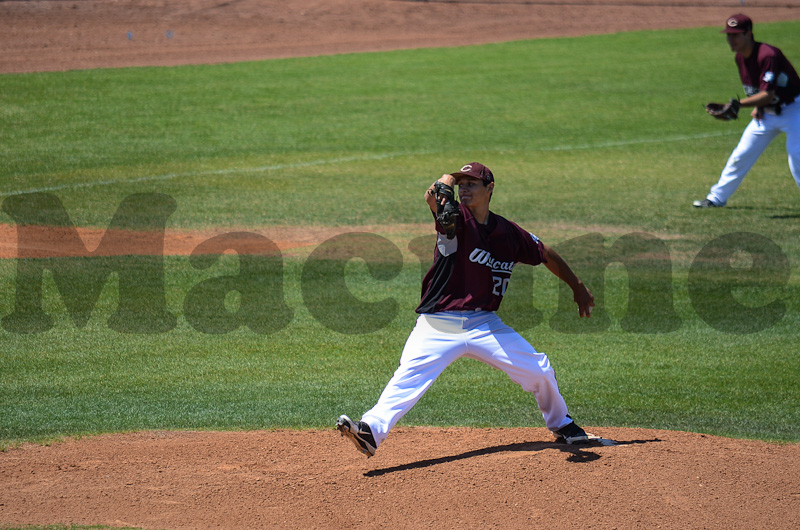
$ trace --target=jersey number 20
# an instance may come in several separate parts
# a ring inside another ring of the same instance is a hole
[[[493,284],[494,282],[493,294],[497,296],[504,296],[509,282],[510,278],[505,278],[493,276]]]

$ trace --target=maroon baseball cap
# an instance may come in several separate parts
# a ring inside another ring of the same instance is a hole
[[[752,20],[747,16],[743,14],[735,14],[727,19],[725,29],[720,32],[723,33],[730,34],[741,33],[745,33],[748,31],[752,30]]]
[[[489,183],[494,182],[494,177],[491,171],[485,166],[477,162],[472,162],[462,167],[459,171],[452,173],[453,177],[466,176],[476,178],[481,180],[485,183]]]

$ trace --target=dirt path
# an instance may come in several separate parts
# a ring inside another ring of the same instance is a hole
[[[738,0],[622,0],[567,0],[560,6],[553,0],[469,0],[465,1],[361,0],[75,0],[33,1],[0,1],[0,73],[129,66],[213,63],[312,55],[482,43],[524,39],[664,28],[721,26],[727,16],[744,8]],[[756,23],[799,18],[800,0],[747,0],[747,12]]]
[[[366,460],[334,431],[214,433],[210,432],[164,432],[109,435],[42,446],[27,445],[0,453],[0,525],[71,523],[166,529],[341,528],[536,528],[651,529],[793,527],[800,519],[800,444],[780,445],[725,439],[697,434],[597,427],[596,434],[619,441],[620,445],[576,448],[555,444],[546,429],[396,429],[374,458]],[[371,0],[62,0],[58,1],[0,1],[0,73],[60,70],[83,68],[211,63],[310,55],[463,44],[644,29],[719,26],[729,14],[745,10],[757,23],[800,18],[800,0],[787,0],[772,8],[764,2],[694,2],[657,2],[623,5],[619,2],[570,2],[561,6],[522,0],[458,2]],[[169,253],[187,253],[210,234],[175,233],[165,243]],[[320,241],[326,235],[287,231],[274,237],[282,249]],[[12,228],[0,225],[0,251],[7,257],[16,257]],[[81,232],[90,251],[99,241],[102,231]]]

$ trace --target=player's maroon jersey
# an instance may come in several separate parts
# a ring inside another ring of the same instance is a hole
[[[779,49],[768,44],[756,42],[752,54],[746,59],[737,53],[735,58],[746,95],[751,96],[761,91],[774,90],[775,96],[775,105],[792,103],[800,93],[800,79],[794,68]]]
[[[423,279],[421,300],[416,313],[432,313],[444,311],[478,310],[495,311],[499,308],[515,263],[537,265],[546,261],[542,244],[537,238],[514,223],[490,211],[486,225],[479,224],[466,207],[459,204],[462,216],[454,239],[448,241],[437,222],[438,239],[432,266]]]

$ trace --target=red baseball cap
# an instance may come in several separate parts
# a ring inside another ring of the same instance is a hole
[[[473,162],[463,166],[459,171],[451,173],[454,177],[463,176],[471,177],[479,179],[488,184],[489,183],[494,182],[494,177],[491,171],[485,166],[477,162]]]
[[[747,16],[743,14],[735,14],[727,19],[725,29],[720,32],[723,33],[730,34],[741,33],[745,33],[748,31],[752,30],[752,20]]]

